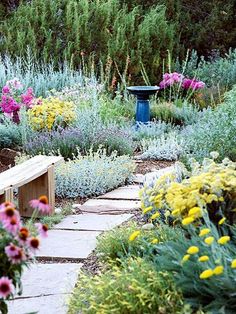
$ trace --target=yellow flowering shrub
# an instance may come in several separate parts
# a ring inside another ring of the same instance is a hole
[[[144,187],[141,197],[142,199],[142,208],[144,214],[151,214],[155,219],[159,218],[156,212],[162,213],[161,218],[167,220],[170,215],[176,221],[181,220],[183,225],[187,225],[197,221],[202,217],[204,210],[207,210],[211,220],[220,225],[226,222],[231,224],[235,221],[236,213],[236,163],[226,159],[221,164],[217,164],[213,159],[205,159],[202,165],[195,163],[192,172],[188,177],[177,183],[174,174],[163,176],[157,180],[153,188]]]
[[[69,102],[61,100],[55,97],[48,97],[50,98],[43,99],[41,104],[33,106],[28,112],[29,123],[34,130],[40,130],[44,129],[49,130],[58,125],[65,126],[72,122],[75,118],[75,106],[73,102]]]

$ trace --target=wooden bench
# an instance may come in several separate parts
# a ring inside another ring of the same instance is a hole
[[[5,201],[13,202],[13,190],[18,188],[18,207],[21,215],[26,217],[30,217],[33,211],[28,204],[30,200],[39,198],[42,194],[48,196],[49,204],[51,207],[51,213],[53,213],[55,208],[55,190],[54,169],[54,165],[64,161],[63,157],[53,156],[47,156],[39,155],[41,156],[36,156],[22,163],[7,170],[0,174],[0,204]]]

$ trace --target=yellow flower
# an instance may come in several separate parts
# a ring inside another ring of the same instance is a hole
[[[208,269],[204,271],[200,274],[199,278],[200,276],[200,279],[205,279],[209,278],[214,275],[214,274],[212,269]]]
[[[209,228],[205,228],[201,230],[200,231],[199,236],[201,237],[206,235],[210,233],[211,230]]]
[[[201,214],[201,208],[199,207],[194,207],[191,209],[190,210],[188,214],[190,216],[200,216]]]
[[[219,275],[223,273],[224,269],[224,267],[220,265],[221,266],[216,266],[213,271],[215,275]]]
[[[223,237],[219,238],[217,242],[222,245],[226,244],[229,240],[230,242],[230,237],[228,236],[221,236]]]
[[[193,246],[189,247],[189,249],[187,251],[188,254],[197,254],[199,252],[199,248],[196,246]]]
[[[188,254],[184,255],[184,257],[182,259],[183,263],[184,262],[188,260],[189,260],[190,256],[190,254]]]
[[[143,214],[145,214],[153,209],[153,207],[152,206],[148,206],[150,207],[146,207],[143,211]]]
[[[206,244],[211,245],[213,243],[214,239],[214,237],[210,236],[212,237],[207,237],[204,241]]]
[[[176,209],[172,211],[172,215],[175,216],[179,214],[180,214],[180,213],[179,209]]]
[[[151,216],[151,219],[154,220],[160,216],[160,214],[161,213],[157,212]]]
[[[194,218],[192,217],[188,217],[182,220],[182,224],[185,225],[191,224],[194,220]]]
[[[232,260],[231,264],[231,268],[236,268],[236,259]]]
[[[135,231],[130,235],[129,240],[130,242],[134,241],[140,234],[140,231]]]
[[[220,220],[218,223],[220,225],[221,225],[225,222],[226,218],[224,217],[221,219]]]
[[[152,240],[151,242],[152,244],[156,244],[160,241],[156,238]]]
[[[209,260],[209,257],[205,255],[198,258],[199,263],[200,262],[205,262]]]

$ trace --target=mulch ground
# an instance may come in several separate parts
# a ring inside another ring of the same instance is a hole
[[[141,160],[137,159],[136,161],[135,159],[136,167],[135,173],[138,174],[146,174],[146,173],[154,171],[168,167],[174,164],[174,162],[170,161],[165,161],[147,160]]]

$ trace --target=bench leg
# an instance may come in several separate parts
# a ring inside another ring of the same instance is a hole
[[[55,207],[55,190],[54,171],[54,167],[53,165],[48,168],[48,172],[44,174],[36,179],[19,188],[18,192],[19,198],[19,209],[21,216],[27,217],[31,217],[34,210],[29,206],[29,201],[33,199],[38,199],[40,196],[45,195],[48,197],[49,204],[51,208],[51,212],[50,215],[54,213]]]
[[[13,189],[11,188],[7,188],[9,189],[6,189],[4,194],[2,195],[0,195],[0,204],[4,202],[12,202],[13,204]]]

